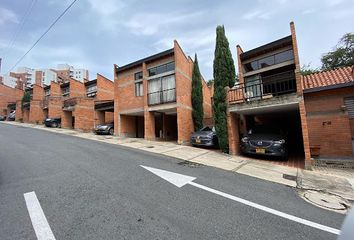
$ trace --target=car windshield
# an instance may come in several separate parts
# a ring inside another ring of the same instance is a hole
[[[213,131],[213,128],[212,128],[208,126],[203,128],[199,131]]]
[[[250,134],[281,134],[281,130],[277,128],[276,127],[263,125],[259,125],[252,128],[247,132]]]

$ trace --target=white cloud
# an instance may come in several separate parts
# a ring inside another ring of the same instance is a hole
[[[102,1],[96,0],[88,0],[89,4],[90,3],[92,10],[103,16],[109,16],[113,14],[118,12],[118,11],[123,9],[126,5],[123,1],[117,0],[106,0]]]
[[[126,27],[133,33],[137,35],[153,35],[159,32],[162,28],[166,27],[167,28],[171,28],[175,25],[179,25],[183,26],[194,19],[196,19],[201,16],[204,12],[183,13],[177,12],[172,13],[144,13],[136,14],[129,20],[122,24]]]
[[[0,25],[1,25],[9,21],[9,22],[18,23],[19,23],[17,15],[12,11],[8,9],[4,8],[0,8]]]
[[[243,15],[242,18],[245,20],[251,20],[257,18],[265,20],[270,19],[270,18],[273,13],[270,11],[253,10]]]

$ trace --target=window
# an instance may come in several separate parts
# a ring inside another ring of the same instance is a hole
[[[138,72],[134,74],[135,84],[135,95],[139,97],[142,96],[143,96],[143,74],[141,70],[140,72]]]
[[[143,78],[143,76],[142,71],[135,73],[134,76],[135,80],[139,80]]]
[[[168,75],[170,76],[159,77],[161,78],[152,79],[148,81],[148,98],[149,104],[159,104],[163,103],[172,102],[176,100],[175,91],[175,75]]]
[[[139,96],[143,96],[143,83],[142,81],[140,82],[136,82],[135,85],[135,95],[141,97]]]
[[[288,61],[294,59],[293,52],[292,50],[288,50],[277,54],[275,54],[275,64],[276,64]]]
[[[346,97],[348,98],[344,98],[344,103],[347,109],[349,118],[354,118],[354,97]]]
[[[66,87],[62,89],[62,95],[64,96],[69,95],[70,91],[70,87]]]
[[[245,64],[244,65],[246,72],[254,71],[259,69],[267,67],[273,65],[288,61],[294,59],[294,57],[292,49],[290,49],[276,54],[253,61]]]
[[[165,64],[155,67],[149,69],[148,72],[149,72],[149,76],[152,76],[160,74],[167,72],[173,71],[175,68],[174,62],[170,62],[170,63]]]
[[[269,66],[274,65],[274,56],[270,56],[259,60],[258,61],[259,68],[264,68]]]

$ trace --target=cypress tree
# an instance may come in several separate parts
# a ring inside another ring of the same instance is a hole
[[[225,87],[227,86],[231,87],[234,85],[236,76],[234,63],[232,57],[228,41],[225,35],[225,31],[224,26],[218,26],[216,29],[216,44],[214,56],[213,70],[214,82],[213,110],[214,112],[214,121],[215,127],[219,142],[219,146],[224,152],[228,152],[228,140],[227,121],[227,117],[226,113],[227,109],[226,98],[226,94]]]
[[[192,112],[194,127],[195,131],[196,131],[200,130],[203,126],[203,119],[204,115],[203,108],[203,99],[202,78],[200,72],[198,63],[197,54],[195,54],[195,58],[193,66],[192,81],[192,91],[191,95],[192,101],[192,107],[193,111]]]

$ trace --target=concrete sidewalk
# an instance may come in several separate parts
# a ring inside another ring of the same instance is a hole
[[[190,163],[200,164],[210,166],[237,173],[246,175],[296,188],[299,190],[300,194],[306,201],[306,191],[313,191],[331,196],[335,196],[342,200],[339,206],[345,205],[345,209],[349,208],[354,200],[354,171],[347,171],[318,168],[314,168],[314,171],[309,171],[302,169],[273,164],[265,161],[257,160],[245,157],[233,156],[219,152],[220,151],[198,148],[189,146],[179,145],[173,142],[149,141],[139,138],[128,138],[113,136],[96,135],[92,133],[84,133],[76,130],[68,129],[46,128],[45,126],[25,123],[11,122],[3,122],[3,123],[17,126],[34,128],[52,132],[59,133],[92,140],[123,146],[177,158]],[[325,204],[329,198],[323,199],[327,196],[319,196],[321,205],[321,198]],[[338,212],[344,212],[342,208]],[[312,201],[309,202],[316,204]]]

